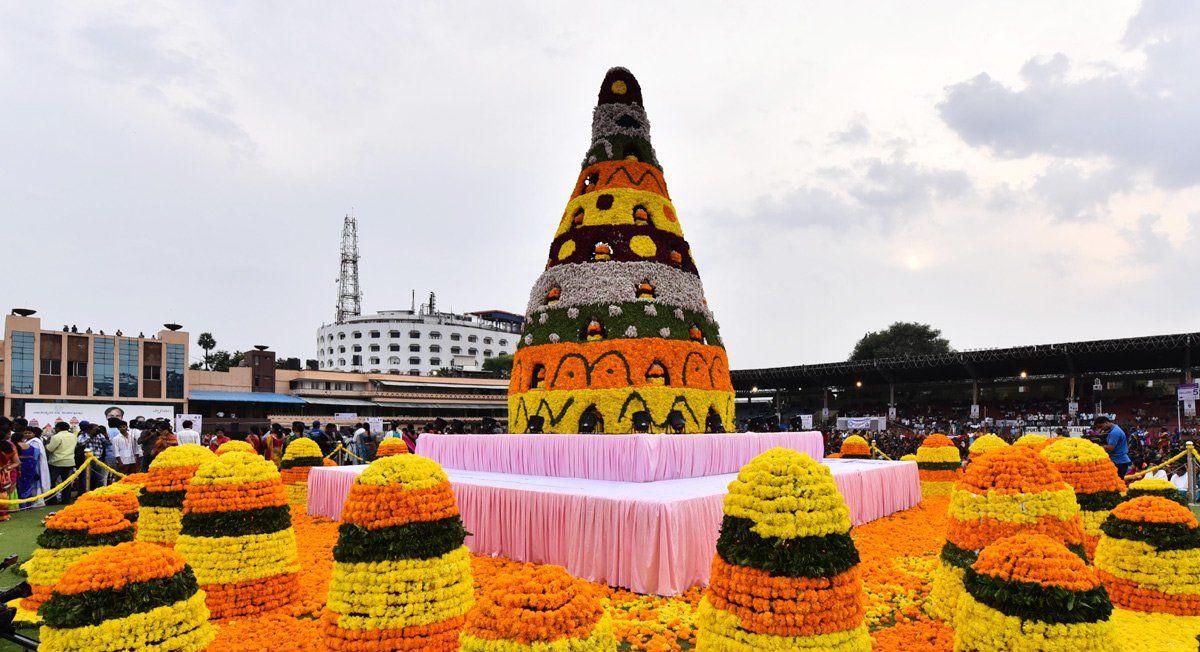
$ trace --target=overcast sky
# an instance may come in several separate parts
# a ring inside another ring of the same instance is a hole
[[[601,77],[610,65],[629,66],[642,83],[656,148],[735,368],[843,360],[861,334],[901,319],[930,322],[961,349],[1200,330],[1200,3],[1190,0],[969,3],[835,1],[776,3],[345,3],[335,14],[293,3],[97,4],[8,2],[0,5],[0,189],[5,271],[0,277],[0,301],[36,308],[51,329],[66,323],[135,333],[177,320],[194,335],[211,330],[223,349],[268,344],[282,355],[313,357],[316,328],[333,317],[341,217],[352,208],[359,218],[364,311],[404,307],[434,289],[444,310],[523,309],[589,144],[590,114]]]

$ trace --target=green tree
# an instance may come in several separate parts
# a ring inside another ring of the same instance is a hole
[[[849,361],[860,361],[896,357],[908,357],[953,352],[947,339],[941,337],[941,331],[927,324],[912,322],[895,322],[882,331],[869,332],[858,341],[850,356]]]
[[[217,342],[210,332],[203,332],[198,336],[197,345],[205,351],[204,360],[205,369],[211,368],[210,351],[216,347]]]
[[[509,354],[502,354],[491,358],[485,359],[482,366],[482,370],[501,378],[507,378],[510,376],[513,363],[513,355]]]
[[[222,350],[216,350],[211,355],[211,370],[217,371],[227,372],[230,368],[239,366],[243,359],[243,352],[237,352],[232,353]]]

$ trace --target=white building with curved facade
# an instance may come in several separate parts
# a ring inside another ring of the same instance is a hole
[[[423,305],[421,310],[396,310],[349,317],[342,323],[321,325],[317,333],[318,369],[408,375],[429,375],[443,368],[479,369],[487,358],[516,352],[523,316],[497,310],[460,314],[436,312]]]

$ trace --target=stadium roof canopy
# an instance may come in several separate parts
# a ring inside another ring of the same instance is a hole
[[[1182,370],[1185,366],[1194,367],[1200,360],[1200,333],[1181,334],[965,351],[942,354],[889,358],[860,362],[842,362],[757,369],[733,370],[732,379],[735,390],[768,389],[793,389],[806,386],[827,387],[851,386],[860,381],[865,385],[993,380],[1019,377],[1023,371],[1030,376],[1060,376],[1164,370]]]

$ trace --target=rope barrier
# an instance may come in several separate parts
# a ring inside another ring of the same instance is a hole
[[[1146,475],[1153,472],[1166,467],[1184,457],[1189,453],[1186,449],[1173,457],[1161,463],[1138,472],[1134,474],[1128,475],[1124,478],[1127,483],[1140,479]]]
[[[118,479],[126,477],[126,474],[114,469],[106,464],[98,458],[94,457],[93,453],[87,452],[86,456],[103,469],[116,476]]]
[[[885,460],[894,461],[889,456],[876,446],[874,439],[870,443],[870,448]]]
[[[0,499],[0,504],[9,505],[20,505],[33,502],[54,496],[75,481],[90,465],[96,458],[89,456],[72,474],[57,486],[41,494],[21,499]]]
[[[345,448],[344,445],[339,443],[335,449],[325,456],[325,460],[330,458],[340,451],[354,459],[363,463],[369,463],[367,460],[357,455],[348,449]]]

